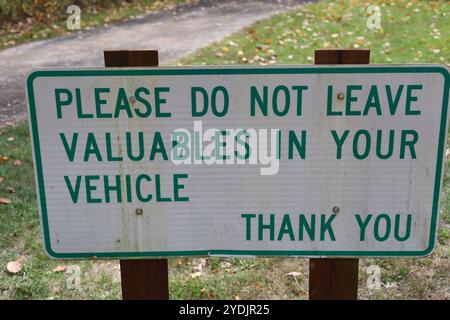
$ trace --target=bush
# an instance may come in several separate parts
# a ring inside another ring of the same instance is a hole
[[[106,7],[119,4],[124,1],[118,0],[111,1],[109,0],[0,0],[0,25],[17,22],[29,18],[33,18],[40,22],[47,22],[60,20],[62,18],[67,16],[66,10],[69,5],[74,4],[79,6],[83,11],[83,8]]]

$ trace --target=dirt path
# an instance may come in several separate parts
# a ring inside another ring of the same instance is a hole
[[[26,117],[26,107],[24,85],[26,74],[33,69],[47,67],[92,67],[103,66],[103,49],[159,49],[161,64],[166,64],[174,61],[186,54],[208,45],[259,20],[289,9],[306,0],[247,0],[207,1],[203,0],[196,4],[180,6],[173,9],[147,15],[140,19],[93,30],[48,40],[34,42],[0,51],[0,127],[8,123]]]

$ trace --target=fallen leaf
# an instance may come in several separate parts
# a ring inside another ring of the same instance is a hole
[[[0,184],[4,181],[4,177],[1,177],[0,175]]]
[[[256,30],[252,28],[248,28],[247,31],[250,35],[254,36],[256,34]]]
[[[286,275],[288,276],[297,277],[297,276],[301,276],[302,274],[301,272],[297,272],[293,271],[295,272],[290,272]]]
[[[226,272],[232,274],[236,274],[237,270],[236,268],[230,269],[232,268],[228,269],[225,269]]]
[[[12,201],[8,198],[0,197],[0,204],[7,205],[12,203]]]
[[[61,265],[56,267],[51,271],[56,272],[63,272],[67,270],[67,266]]]
[[[365,38],[362,36],[358,36],[355,40],[355,44],[359,45],[363,45],[365,41]]]
[[[12,142],[16,139],[15,138],[11,136],[12,137],[8,137],[7,140],[8,142]]]
[[[192,279],[198,278],[198,277],[202,276],[202,272],[195,272],[189,275],[191,278]]]
[[[15,193],[15,189],[11,187],[6,187],[5,190],[9,193]]]
[[[176,265],[179,266],[181,266],[185,264],[185,260],[181,258],[182,259],[177,259],[176,261]]]
[[[22,256],[15,261],[11,261],[7,263],[7,271],[10,273],[15,274],[20,272],[22,268],[22,260],[23,262]]]
[[[4,163],[8,161],[8,157],[6,156],[0,156],[0,163]]]
[[[13,163],[13,165],[18,167],[22,165],[22,161],[20,160],[15,160]]]

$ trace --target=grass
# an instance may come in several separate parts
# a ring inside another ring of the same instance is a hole
[[[294,64],[312,63],[314,48],[333,47],[363,47],[372,49],[371,63],[429,63],[449,63],[449,30],[447,26],[449,7],[446,1],[380,1],[383,29],[379,31],[367,31],[365,21],[366,1],[333,0],[309,4],[292,11],[258,23],[217,43],[181,60],[178,64],[269,64],[273,63]],[[0,141],[0,175],[4,180],[0,185],[0,197],[9,197],[13,204],[0,205],[0,299],[113,299],[120,298],[119,270],[117,261],[57,261],[48,259],[43,251],[40,236],[27,124],[21,122],[1,130]],[[196,259],[170,259],[170,295],[172,299],[306,299],[308,288],[308,259],[257,258],[253,259],[229,258]],[[447,161],[442,200],[437,248],[433,254],[424,258],[386,259],[360,259],[359,297],[363,299],[450,299],[450,265],[449,261],[450,245],[450,162]],[[366,269],[371,265],[377,265],[381,271],[382,289],[368,289],[366,283],[370,276]],[[22,271],[13,275],[6,272],[6,264],[21,257],[23,262]],[[81,286],[72,288],[66,284],[71,279],[73,266],[79,266]],[[57,266],[70,268],[60,272],[54,271]],[[16,192],[8,194],[7,187],[12,187]]]
[[[366,26],[366,7],[371,2],[359,0],[340,0],[338,1],[323,1],[303,6],[299,9],[255,24],[225,39],[218,44],[206,48],[180,61],[180,64],[202,64],[206,65],[227,64],[298,64],[313,63],[314,50],[318,48],[364,48],[371,49],[371,63],[445,63],[449,61],[450,53],[450,29],[448,23],[450,6],[447,1],[425,1],[387,0],[377,1],[381,10],[381,30],[368,30]]]
[[[77,33],[99,27],[108,25],[115,22],[126,21],[142,17],[145,14],[169,8],[179,4],[197,1],[195,0],[135,0],[131,1],[107,1],[102,5],[91,5],[81,6],[81,30],[69,30],[66,25],[66,19],[70,15],[66,13],[66,8],[61,8],[61,5],[51,4],[54,6],[55,14],[39,18],[33,17],[25,18],[20,21],[9,22],[5,21],[0,23],[0,50],[6,48],[33,41],[45,39],[72,33]]]

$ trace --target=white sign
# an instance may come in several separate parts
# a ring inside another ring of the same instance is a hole
[[[446,67],[435,65],[407,65],[373,66],[294,66],[272,67],[157,68],[50,70],[32,71],[27,80],[30,124],[45,251],[53,258],[66,258],[214,255],[369,256],[418,256],[430,254],[435,244],[446,145],[449,77]]]

